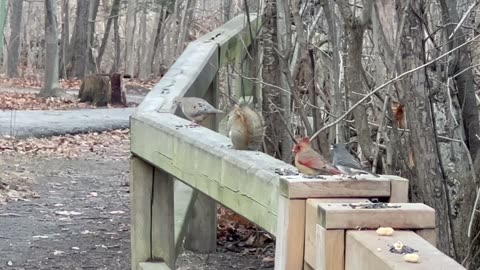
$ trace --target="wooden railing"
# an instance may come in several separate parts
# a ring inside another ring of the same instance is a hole
[[[131,204],[131,251],[132,269],[174,269],[176,258],[182,247],[201,252],[214,252],[216,247],[216,204],[220,203],[245,217],[276,237],[275,269],[289,270],[312,269],[414,269],[415,264],[404,263],[401,268],[384,262],[391,257],[368,253],[374,246],[365,238],[378,239],[369,231],[356,231],[355,219],[342,219],[345,215],[353,217],[362,216],[368,220],[368,215],[377,219],[376,223],[357,224],[363,229],[372,229],[380,225],[398,227],[397,223],[388,222],[392,214],[388,211],[368,213],[366,218],[362,209],[342,209],[342,204],[333,209],[329,205],[335,202],[347,202],[377,198],[394,203],[407,203],[408,181],[402,178],[391,176],[360,180],[327,176],[315,179],[307,179],[300,176],[282,176],[277,173],[283,169],[296,170],[292,166],[263,153],[252,151],[240,151],[229,148],[230,140],[217,132],[217,121],[213,116],[206,127],[185,128],[190,122],[175,115],[176,109],[173,105],[173,99],[178,96],[195,96],[204,98],[213,104],[217,104],[219,68],[229,63],[238,63],[248,50],[260,27],[262,20],[255,14],[239,16],[190,44],[165,75],[147,96],[131,118],[131,149],[132,155],[130,168]],[[427,261],[436,260],[446,263],[453,270],[463,268],[421,239],[434,240],[434,224],[430,219],[428,225],[420,228],[411,222],[401,228],[415,231],[399,233],[399,238],[413,241],[411,245],[428,246]],[[415,218],[415,206],[425,210],[432,216],[433,210],[424,205],[406,206],[399,210],[405,219]],[[362,256],[369,259],[368,263],[360,263]],[[427,267],[421,269],[444,269]]]

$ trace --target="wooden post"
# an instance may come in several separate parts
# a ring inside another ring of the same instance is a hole
[[[139,270],[139,262],[144,262],[150,259],[151,253],[151,205],[153,181],[153,167],[137,157],[133,156],[130,160],[130,174],[131,218],[131,270]]]
[[[302,270],[304,263],[304,252],[305,230],[305,208],[306,200],[302,199],[288,199],[280,195],[278,205],[277,228],[276,239],[275,262],[275,270]]]
[[[152,205],[152,232],[151,236],[152,250],[152,259],[154,260],[159,259],[165,262],[171,269],[175,269],[175,262],[176,258],[175,245],[174,220],[174,180],[172,176],[165,172],[159,169],[155,169],[154,174],[154,178],[152,192],[153,196]]]
[[[164,263],[146,263],[144,262],[139,264],[140,270],[172,270]]]
[[[217,205],[215,201],[206,195],[198,191],[195,191],[197,196],[193,207],[194,207],[192,216],[190,220],[189,231],[186,238],[185,245],[186,248],[195,252],[208,253],[216,251],[216,241],[217,219]],[[218,75],[216,75],[211,84],[204,98],[206,100],[214,106],[217,107],[217,103]],[[218,124],[219,120],[217,119],[216,114],[208,117],[204,124],[207,127],[213,130],[218,130]]]
[[[196,252],[204,253],[208,253],[216,251],[216,223],[217,219],[216,210],[216,202],[206,195],[198,191],[193,191],[198,193],[194,206],[189,228],[189,232],[185,246],[186,249]]]
[[[316,257],[316,263],[315,270],[344,270],[345,248],[345,230],[325,230],[321,225],[316,225],[317,242]]]
[[[363,230],[361,231],[355,230],[353,231],[347,231],[346,236],[345,265],[345,270],[415,270],[434,269],[465,270],[465,268],[451,258],[441,252],[415,233],[411,231],[395,231],[394,235],[390,236],[378,236],[374,230],[368,231]],[[405,261],[402,254],[391,253],[388,246],[400,240],[404,244],[416,249],[420,258],[418,263],[409,263]]]
[[[317,227],[318,219],[318,204],[323,203],[359,203],[361,202],[366,203],[370,202],[366,199],[362,198],[322,198],[320,199],[307,199],[306,203],[305,230],[305,246],[304,257],[305,263],[310,265],[310,267],[317,269],[320,262],[318,262],[319,258],[324,258],[329,256],[327,255],[323,255],[319,256],[318,251],[321,249],[328,251],[330,249],[323,247],[319,247],[318,244],[326,244],[322,242],[319,242],[318,235]],[[333,234],[327,233],[327,238]],[[325,264],[330,265],[328,261]],[[327,241],[331,241],[328,238]],[[324,267],[319,269],[325,269]],[[341,230],[343,232],[345,231]]]
[[[397,176],[393,176],[389,175],[390,176],[385,176],[390,179],[391,188],[389,202],[392,203],[408,203],[408,201],[409,181],[406,179]]]
[[[156,169],[152,166],[144,161],[136,157],[132,157],[130,165],[131,223],[131,270],[137,270],[141,269],[138,263],[149,261],[163,261],[173,270],[175,261],[173,197],[173,178],[163,171]]]

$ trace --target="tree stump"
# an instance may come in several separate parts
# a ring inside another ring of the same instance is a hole
[[[81,102],[90,102],[96,106],[106,106],[111,100],[112,95],[112,91],[110,81],[110,77],[108,76],[91,74],[85,76],[80,87],[79,96],[78,96]]]
[[[116,104],[120,105],[127,106],[126,93],[126,91],[123,82],[124,74],[120,73],[115,73],[111,74],[111,86],[112,90],[111,99],[111,104]]]

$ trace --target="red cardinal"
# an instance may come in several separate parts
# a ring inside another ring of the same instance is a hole
[[[323,156],[312,149],[310,145],[310,141],[308,137],[304,137],[295,145],[292,151],[295,155],[295,165],[300,172],[306,175],[331,175],[340,174],[342,173],[325,160]]]

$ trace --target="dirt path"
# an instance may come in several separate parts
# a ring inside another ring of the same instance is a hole
[[[56,157],[32,156],[17,154],[1,158],[0,163],[0,181],[7,176],[18,179],[22,186],[16,187],[20,190],[25,186],[29,186],[38,198],[10,202],[5,206],[0,206],[0,269],[129,269],[130,254],[128,172],[128,148],[123,147],[119,153],[109,153],[98,155],[94,153],[71,160]],[[258,255],[247,250],[242,254],[225,251],[219,246],[219,252],[208,255],[185,253],[177,260],[177,269],[190,270],[197,269],[273,269],[270,261],[268,267],[262,263],[263,254]]]
[[[40,197],[29,201],[10,202],[0,212],[0,247],[1,269],[7,269],[10,264],[12,269],[127,269],[129,260],[129,236],[128,191],[126,184],[128,171],[125,158],[118,160],[103,160],[87,159],[65,160],[57,158],[49,159],[31,159],[15,157],[3,161],[2,170],[11,169],[33,175],[34,181],[33,189]]]

